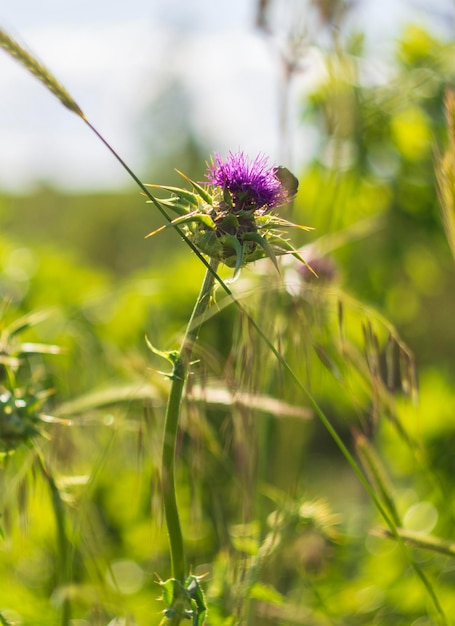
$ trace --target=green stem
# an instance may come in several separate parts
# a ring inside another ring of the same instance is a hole
[[[66,531],[64,505],[57,485],[50,469],[42,456],[38,451],[38,460],[44,477],[49,485],[56,524],[57,532],[57,541],[59,557],[59,583],[63,588],[63,597],[61,617],[61,626],[68,626],[71,618],[71,606],[66,587],[71,581],[71,575],[69,553],[69,543]]]
[[[183,542],[183,538],[177,504],[175,484],[175,454],[182,395],[190,364],[193,347],[206,310],[208,306],[215,278],[218,262],[211,261],[210,270],[206,272],[202,286],[186,330],[179,354],[174,364],[172,376],[172,384],[168,401],[165,420],[162,453],[162,488],[166,522],[169,538],[172,573],[172,577],[183,585],[187,575]]]

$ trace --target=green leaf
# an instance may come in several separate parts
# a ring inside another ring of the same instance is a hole
[[[270,586],[260,583],[255,583],[249,591],[249,597],[275,606],[283,606],[285,603],[285,599],[277,590]]]
[[[190,205],[191,203],[194,207],[199,205],[199,196],[191,191],[172,186],[166,186],[154,184],[148,184],[145,186],[163,190],[168,191],[175,194],[181,199],[187,200]],[[159,201],[162,202],[162,200]]]
[[[290,242],[286,240],[279,236],[275,236],[273,237],[269,237],[269,243],[274,246],[275,246],[280,250],[280,254],[285,254],[289,253],[296,258],[305,265],[310,272],[317,278],[318,277],[316,273],[310,265],[305,260],[294,247]]]
[[[0,613],[0,623],[4,626],[11,626],[11,622],[10,622],[5,618],[1,612]]]
[[[262,236],[258,233],[246,233],[243,239],[256,242],[260,246],[261,246],[264,251],[265,255],[270,258],[278,272],[279,272],[278,262],[277,261],[276,256],[272,248],[266,238]]]
[[[168,207],[176,213],[180,215],[186,215],[189,211],[189,207],[187,203],[184,204],[179,198],[175,197],[169,198],[160,200],[160,203]],[[151,201],[145,202],[149,204],[155,204]]]
[[[227,228],[225,227],[229,227],[233,230],[237,231],[237,230],[240,226],[238,218],[234,213],[227,213],[227,214],[223,216],[222,220],[220,220],[219,224],[221,225],[220,230],[224,231]]]
[[[36,312],[21,317],[17,319],[8,326],[7,331],[9,336],[14,336],[36,325],[49,318],[50,314],[49,312]]]
[[[199,583],[199,577],[191,575],[187,579],[184,587],[179,580],[174,578],[159,582],[163,592],[161,598],[166,606],[163,613],[166,620],[175,620],[171,623],[180,623],[180,620],[191,620],[192,626],[203,626],[207,610],[204,595]],[[160,623],[164,624],[164,620]]]
[[[227,206],[227,208],[228,206],[231,210],[233,206],[232,197],[228,189],[224,188],[223,191],[223,199]]]
[[[200,185],[188,177],[176,168],[176,172],[180,175],[191,184],[198,193],[208,204],[212,205],[213,203],[213,199],[211,195]]]
[[[234,271],[233,278],[236,278],[243,264],[244,260],[244,248],[235,235],[224,235],[220,239],[223,245],[228,248],[232,249],[236,257],[236,260],[234,266]],[[229,265],[232,267],[232,264]]]
[[[161,598],[164,603],[167,607],[170,607],[172,603],[174,594],[174,583],[177,582],[173,579],[169,579],[165,581],[160,580],[158,584],[159,584],[162,590],[162,594]]]
[[[147,337],[145,338],[147,347],[155,354],[165,359],[173,365],[176,363],[179,357],[179,352],[176,350],[166,351],[162,351],[154,347],[151,343]]]
[[[271,213],[256,217],[256,221],[261,228],[268,228],[272,227],[283,228],[295,228],[306,231],[310,231],[314,230],[314,228],[307,226],[294,223],[287,220]]]
[[[185,224],[190,223],[198,222],[206,226],[212,230],[215,226],[215,225],[212,219],[208,214],[194,211],[188,214],[179,216],[176,218],[155,230],[147,234],[145,238],[149,238],[168,228],[176,226],[180,226]]]
[[[193,618],[192,622],[193,626],[203,626],[205,622],[205,618],[207,610],[204,594],[199,582],[200,578],[190,574],[186,581],[186,589],[188,594],[191,599],[191,604],[193,611]]]

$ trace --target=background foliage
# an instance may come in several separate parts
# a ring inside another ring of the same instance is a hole
[[[446,124],[443,98],[455,72],[455,45],[410,24],[402,33],[386,78],[374,83],[364,80],[362,38],[358,33],[321,50],[326,70],[323,79],[302,105],[302,122],[317,127],[320,139],[317,155],[299,172],[300,190],[292,210],[292,221],[313,226],[315,232],[294,235],[320,279],[295,264],[284,263],[281,277],[265,261],[246,271],[233,287],[307,385],[358,461],[410,547],[407,553],[391,538],[364,489],[308,405],[308,398],[294,387],[241,315],[221,302],[201,333],[197,365],[189,383],[179,448],[179,497],[189,558],[196,574],[205,574],[210,624],[448,624],[455,611],[453,546],[453,353],[454,270],[441,219],[434,168],[436,148],[445,146]],[[60,610],[70,602],[74,626],[160,623],[158,575],[168,575],[167,540],[162,521],[158,474],[162,422],[168,384],[143,337],[165,350],[177,345],[199,288],[204,269],[170,230],[145,241],[143,236],[161,224],[158,216],[133,187],[122,194],[97,193],[70,195],[45,185],[29,195],[0,195],[2,417],[5,422],[26,403],[28,424],[41,432],[1,432],[4,454],[1,471],[0,608],[5,622],[35,625],[55,623]],[[192,144],[186,154],[175,154],[175,164],[200,181],[207,155]],[[173,185],[177,180],[167,173],[150,172],[150,181]],[[411,566],[413,561],[429,582],[426,587]],[[16,405],[8,410],[7,390],[15,393]],[[447,622],[437,612],[431,593],[435,595]],[[179,164],[198,163],[195,170]],[[30,315],[45,312],[39,321]]]

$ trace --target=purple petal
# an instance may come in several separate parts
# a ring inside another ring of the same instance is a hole
[[[236,209],[268,210],[287,202],[287,193],[275,173],[277,169],[268,166],[268,158],[260,154],[251,162],[242,152],[234,153],[230,152],[224,162],[219,153],[214,153],[211,166],[208,167],[207,176],[209,183],[229,192],[232,198]]]

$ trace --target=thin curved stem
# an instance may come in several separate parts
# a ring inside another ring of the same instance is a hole
[[[166,523],[168,532],[171,558],[172,576],[183,585],[187,576],[183,539],[177,503],[175,483],[175,453],[182,396],[185,383],[188,373],[194,344],[203,321],[205,312],[208,307],[218,265],[218,261],[211,261],[210,268],[206,273],[201,289],[187,327],[179,354],[175,361],[172,376],[172,383],[166,412],[162,452],[162,488]]]
[[[61,611],[61,626],[68,626],[71,619],[71,603],[65,587],[71,583],[71,566],[69,552],[70,545],[66,529],[64,504],[58,487],[49,467],[40,452],[38,451],[37,458],[44,477],[48,484],[50,490],[56,525],[58,553],[59,557],[58,568],[59,583],[63,588],[63,597]]]

